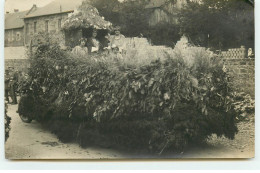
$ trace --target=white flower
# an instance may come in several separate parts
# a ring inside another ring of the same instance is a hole
[[[72,83],[75,84],[77,83],[77,80],[72,80]]]
[[[169,100],[170,98],[169,94],[167,93],[165,93],[164,96],[164,100]]]
[[[227,69],[224,64],[222,70],[224,71],[222,72],[227,72]]]
[[[88,98],[90,96],[88,95],[90,94],[86,93],[85,92],[84,97]]]
[[[43,86],[42,89],[45,94],[46,91],[46,87]]]

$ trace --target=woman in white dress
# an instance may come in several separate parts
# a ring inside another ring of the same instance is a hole
[[[73,48],[72,53],[80,57],[86,57],[88,54],[88,48],[86,46],[87,39],[83,38],[81,38],[80,41],[80,45]]]
[[[126,43],[125,36],[120,33],[120,27],[116,26],[118,27],[115,27],[115,35],[111,36],[110,37],[110,45],[112,49],[118,49],[118,51],[122,53],[122,52],[126,50]]]

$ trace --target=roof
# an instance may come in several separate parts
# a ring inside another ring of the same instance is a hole
[[[146,9],[153,8],[158,8],[164,5],[168,0],[150,0],[150,1],[145,7]]]
[[[26,14],[29,11],[23,11],[21,12],[9,13],[5,15],[5,29],[11,29],[20,28],[24,27],[24,23],[23,18]]]
[[[39,8],[38,8],[27,15],[26,14],[25,18],[30,18],[35,17],[48,15],[55,14],[70,12],[72,12],[81,4],[83,0],[54,0],[54,1],[50,3],[43,7]]]

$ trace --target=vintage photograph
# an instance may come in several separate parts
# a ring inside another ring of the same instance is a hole
[[[111,160],[160,159],[249,159],[255,157],[255,41],[254,0],[5,0],[4,45],[4,56],[5,70],[4,74],[5,124],[5,158],[10,160],[57,159]]]

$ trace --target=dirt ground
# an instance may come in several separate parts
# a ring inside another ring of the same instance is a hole
[[[191,149],[186,151],[183,155],[183,158],[254,158],[255,154],[255,126],[254,115],[250,115],[250,117],[248,120],[241,122],[238,123],[238,128],[239,132],[236,135],[234,140],[230,140],[224,137],[219,138],[218,139],[216,135],[212,135],[207,141],[207,145],[195,147]]]
[[[132,158],[150,158],[150,156],[142,156],[111,149],[97,148],[81,148],[78,144],[72,143],[65,144],[60,142],[55,135],[44,129],[38,122],[34,121],[29,124],[23,123],[16,112],[17,108],[17,105],[8,105],[8,115],[12,118],[10,136],[5,145],[5,154],[7,159],[112,159],[114,160]],[[252,115],[249,121],[240,122],[238,125],[239,131],[234,140],[230,140],[223,137],[218,139],[215,135],[211,136],[206,145],[193,147],[178,155],[169,155],[165,158],[182,158],[186,159],[191,158],[253,158],[255,153],[255,147],[254,143],[255,139],[254,127],[254,117]]]

